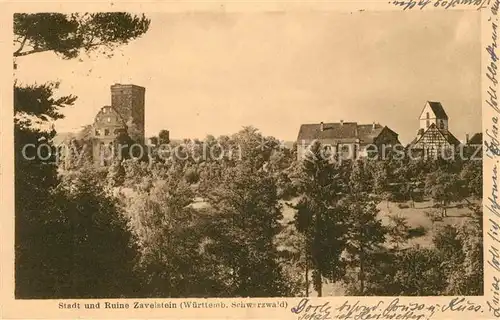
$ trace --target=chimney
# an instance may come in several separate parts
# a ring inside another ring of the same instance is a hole
[[[373,130],[375,130],[376,126],[376,124],[377,123],[373,122],[372,127]]]
[[[466,137],[465,142],[468,143],[469,141],[469,134],[466,134]]]
[[[343,120],[340,120],[340,125],[342,126],[344,122]]]
[[[324,124],[322,121],[320,124],[320,131],[323,132],[324,130]]]

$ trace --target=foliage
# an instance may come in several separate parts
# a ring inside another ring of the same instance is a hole
[[[64,174],[60,186],[57,171],[56,154],[52,141],[56,133],[50,122],[63,118],[63,109],[72,106],[77,98],[72,95],[55,98],[59,83],[23,85],[16,81],[14,85],[14,106],[15,210],[16,282],[15,294],[17,298],[117,297],[121,295],[134,296],[136,279],[133,267],[135,256],[134,241],[113,199],[106,194],[101,184],[95,182],[103,179],[101,171],[76,170]],[[82,51],[89,52],[100,47],[111,49],[143,34],[149,26],[149,20],[122,13],[74,14],[37,13],[37,14],[14,14],[14,41],[18,46],[14,53],[14,58],[45,51],[52,51],[66,58],[74,58]],[[43,145],[41,154],[37,157],[36,150]]]
[[[108,171],[107,178],[108,186],[112,188],[121,186],[123,185],[125,181],[125,177],[126,173],[121,161],[117,160],[115,160],[111,166],[110,166]]]
[[[383,199],[387,201],[387,205],[391,197],[391,193],[389,187],[389,177],[388,168],[385,161],[378,161],[373,171],[373,192],[378,195]]]
[[[427,175],[425,183],[426,192],[430,195],[435,202],[440,204],[443,216],[446,216],[446,208],[448,204],[459,199],[462,192],[461,188],[462,188],[461,180],[459,178],[457,174],[445,172],[447,171],[437,170]]]
[[[437,249],[445,262],[443,266],[446,272],[448,285],[445,292],[451,295],[483,295],[483,252],[482,217],[482,212],[480,208],[475,208],[472,219],[466,223],[454,226],[446,226],[436,231],[433,241]]]
[[[149,193],[139,191],[137,195],[130,199],[127,212],[131,220],[131,226],[138,238],[141,250],[140,268],[144,274],[143,291],[144,295],[150,297],[195,297],[224,296],[226,289],[223,277],[219,276],[223,269],[206,251],[207,239],[204,231],[208,222],[201,213],[196,211],[190,207],[194,195],[189,187],[182,181],[171,178],[164,181],[155,182]]]
[[[273,152],[279,144],[275,138],[271,137],[264,137],[255,127],[247,126],[232,136],[230,140],[230,144],[226,147],[235,152],[239,151],[240,161],[244,162],[247,166],[253,170],[258,170],[262,168],[265,163],[269,160]]]
[[[344,212],[339,210],[338,203],[343,182],[341,179],[340,168],[338,164],[330,162],[321,156],[322,148],[320,144],[316,143],[305,156],[299,176],[299,190],[303,195],[296,208],[298,209],[295,219],[295,225],[298,231],[303,234],[306,242],[305,247],[308,267],[312,270],[314,288],[320,297],[322,293],[322,278],[324,277],[332,281],[337,281],[342,277],[345,271],[345,267],[340,258],[346,244],[346,230]]]
[[[56,294],[48,291],[54,276],[49,267],[43,270],[39,267],[47,254],[47,250],[43,248],[44,244],[51,245],[43,239],[47,233],[45,220],[57,214],[55,210],[55,189],[58,183],[56,160],[53,152],[54,148],[51,141],[55,134],[54,130],[43,130],[32,117],[38,118],[42,121],[51,117],[62,117],[57,108],[67,107],[73,103],[73,99],[69,97],[67,99],[59,100],[52,98],[55,85],[47,85],[41,89],[35,86],[20,86],[14,88],[14,107],[17,116],[14,122],[15,201],[16,218],[15,222],[16,270],[16,297],[36,297]],[[21,117],[28,113],[32,118]],[[37,150],[43,151],[37,156]]]
[[[477,199],[481,199],[482,197],[483,178],[482,173],[482,161],[469,160],[466,164],[464,164],[463,168],[460,174],[460,178],[465,182],[465,186],[467,191],[467,195],[471,195],[473,197]]]
[[[395,263],[396,256],[394,252],[382,247],[378,247],[369,254],[365,256],[363,273],[364,277],[363,290],[360,290],[359,281],[358,277],[359,273],[354,270],[350,270],[344,278],[343,282],[345,283],[346,295],[353,296],[357,296],[361,295],[366,296],[375,296],[394,295],[394,292],[397,292],[397,285],[393,284],[393,278],[397,269]]]
[[[141,161],[137,159],[129,159],[121,162],[120,164],[124,169],[125,174],[124,185],[125,186],[133,189],[137,189],[139,185],[143,182],[144,178],[151,176],[151,172],[148,168],[148,163]]]
[[[100,181],[96,180],[96,175],[91,168],[84,168],[70,179],[64,180],[60,187],[68,199],[64,203],[62,199],[57,205],[63,207],[61,221],[56,222],[52,231],[57,237],[63,237],[64,241],[57,239],[50,252],[63,252],[71,250],[66,256],[58,259],[57,264],[68,269],[71,286],[71,293],[66,296],[86,298],[129,296],[136,296],[139,289],[139,280],[135,268],[137,253],[136,241],[128,227],[127,221],[123,215],[116,200],[106,193]]]
[[[168,144],[170,141],[169,135],[169,131],[167,130],[161,130],[158,135],[158,144],[160,145],[164,144]]]
[[[308,285],[309,280],[305,278],[303,274],[296,271],[307,269],[307,258],[305,254],[306,251],[304,247],[306,240],[303,234],[299,233],[293,225],[294,224],[289,224],[275,237],[275,243],[277,247],[279,256],[279,262],[283,269],[286,278],[290,284],[290,296],[308,296],[307,290],[304,290]]]
[[[427,230],[425,227],[421,226],[416,226],[418,227],[409,228],[408,233],[408,239],[410,239],[418,237],[421,237],[427,234]]]
[[[353,164],[352,170],[350,175],[349,184],[350,194],[343,199],[341,205],[343,209],[347,212],[347,221],[348,231],[346,251],[346,259],[349,266],[357,275],[357,277],[348,277],[344,280],[350,288],[350,291],[359,295],[364,295],[366,288],[367,261],[372,260],[375,255],[380,251],[381,247],[385,240],[386,231],[381,222],[377,217],[379,211],[376,206],[377,204],[374,198],[370,196],[363,183],[366,179],[365,166],[360,162]]]
[[[196,169],[192,168],[188,168],[185,173],[184,176],[185,179],[187,183],[192,184],[196,183],[199,181],[200,177],[200,175]]]
[[[39,118],[42,121],[50,121],[60,119],[64,117],[61,111],[65,108],[73,105],[76,100],[75,96],[71,95],[54,98],[54,93],[59,87],[59,82],[50,82],[42,85],[29,85],[15,84],[14,89],[14,112],[15,116],[21,116],[25,115]],[[24,128],[28,127],[32,127],[34,123],[28,119],[22,119],[16,118],[16,124]]]
[[[291,289],[284,277],[285,273],[279,263],[278,251],[274,243],[275,238],[282,229],[279,221],[282,217],[281,206],[278,202],[276,186],[274,180],[262,171],[250,173],[253,169],[241,164],[233,168],[229,168],[224,171],[221,184],[216,187],[210,195],[209,200],[212,210],[211,242],[207,246],[207,250],[217,258],[225,267],[225,278],[229,279],[228,296],[252,297],[275,296],[287,296]]]
[[[423,213],[429,218],[432,223],[443,221],[443,217],[441,213],[434,209],[426,211]]]
[[[433,296],[442,294],[446,287],[446,275],[445,270],[441,267],[442,259],[438,252],[433,249],[410,248],[396,253],[395,265],[397,269],[390,285],[396,291],[391,293],[392,295],[415,296],[421,296],[426,295]]]
[[[397,215],[390,215],[389,218],[388,234],[391,242],[396,249],[406,242],[407,238],[408,239],[410,227],[408,225],[407,219],[401,216]]]

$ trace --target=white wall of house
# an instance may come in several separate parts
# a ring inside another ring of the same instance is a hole
[[[335,155],[338,155],[341,159],[345,160],[350,159],[355,159],[359,157],[366,156],[366,151],[365,154],[359,145],[360,144],[354,143],[337,144],[331,145],[333,144],[322,143],[324,149],[322,155],[326,158],[333,160]],[[303,160],[310,147],[313,143],[304,143],[300,142],[302,143],[297,143],[297,160]]]

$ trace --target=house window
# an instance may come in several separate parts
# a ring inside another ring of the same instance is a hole
[[[111,133],[110,132],[109,129],[105,129],[104,131],[104,135],[107,136]]]
[[[429,119],[430,117],[429,112],[427,112],[426,115],[426,119]]]
[[[95,135],[98,136],[100,136],[100,132],[99,129],[96,129],[95,131]]]
[[[428,128],[430,125],[430,121],[428,118],[426,121],[426,127]]]
[[[440,122],[440,129],[444,129],[444,122],[442,119]]]
[[[349,152],[349,146],[347,145],[342,145],[341,147],[341,151],[344,152]]]
[[[107,117],[107,121],[108,123],[111,122],[111,117]]]

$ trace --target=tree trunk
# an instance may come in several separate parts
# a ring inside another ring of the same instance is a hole
[[[320,228],[322,221],[322,213],[320,210],[316,215],[315,228],[315,232],[313,244],[314,248],[311,248],[312,253],[311,254],[314,266],[315,271],[315,275],[313,281],[314,287],[318,293],[318,297],[322,297],[322,271],[318,259],[317,255],[319,251],[319,245],[320,241],[319,238],[320,232]]]
[[[309,297],[309,260],[309,256],[307,248],[307,242],[306,240],[305,257],[305,289],[306,297]]]
[[[363,249],[361,249],[360,254],[360,270],[359,274],[360,286],[360,294],[363,295],[364,293],[364,254]]]
[[[314,287],[316,288],[318,295],[318,297],[322,297],[322,277],[320,272],[316,272],[315,274],[314,283]]]
[[[78,278],[78,274],[79,272],[78,268],[79,266],[76,260],[77,245],[77,241],[78,241],[77,237],[79,233],[76,226],[77,226],[77,221],[76,221],[79,217],[78,213],[72,215],[72,226],[73,232],[72,243],[73,247],[72,254],[72,268],[71,272],[72,280],[72,289],[73,297],[79,297]]]
[[[305,274],[305,287],[306,297],[309,297],[309,275],[308,264],[306,261]]]

